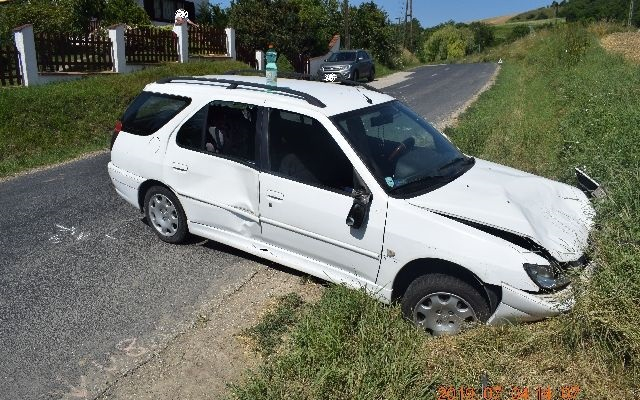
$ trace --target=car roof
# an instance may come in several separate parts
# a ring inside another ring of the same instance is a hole
[[[283,92],[262,87],[266,82],[264,77],[229,75],[208,75],[199,77],[186,77],[172,78],[147,85],[144,90],[159,93],[174,95],[180,95],[203,101],[220,100],[236,101],[281,108],[288,108],[292,106],[317,111],[327,116],[331,116],[395,100],[391,96],[362,87],[295,79],[278,78],[276,86],[290,92]],[[299,92],[313,98],[319,102],[311,101],[291,92]],[[237,83],[237,87],[232,87],[230,82]]]

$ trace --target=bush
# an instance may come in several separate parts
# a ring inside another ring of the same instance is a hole
[[[439,61],[450,60],[463,57],[470,52],[473,48],[474,43],[472,30],[466,27],[456,27],[452,25],[447,25],[432,34],[425,44],[423,49],[426,61]]]
[[[520,24],[515,26],[514,26],[507,38],[507,41],[512,42],[517,40],[526,36],[530,33],[531,30],[529,26],[524,24]]]

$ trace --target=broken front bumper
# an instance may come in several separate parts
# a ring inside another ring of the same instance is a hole
[[[575,302],[574,292],[571,285],[557,292],[550,294],[534,294],[523,291],[503,283],[502,286],[502,299],[492,316],[488,319],[487,324],[494,325],[532,321],[536,321],[555,316],[568,311],[574,306]],[[594,264],[592,263],[586,266],[580,277],[581,281],[588,281],[592,275],[595,268]]]

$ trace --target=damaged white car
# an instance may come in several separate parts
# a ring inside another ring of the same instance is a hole
[[[159,238],[170,243],[182,242],[189,233],[211,239],[329,281],[365,289],[386,303],[400,299],[405,316],[434,335],[457,333],[470,324],[538,320],[558,314],[571,308],[570,280],[588,266],[585,255],[594,212],[586,195],[577,188],[463,154],[448,139],[402,103],[385,94],[363,88],[297,80],[278,79],[278,87],[263,86],[263,78],[240,76],[174,77],[148,85],[126,110],[114,133],[109,172],[117,193],[142,212]]]

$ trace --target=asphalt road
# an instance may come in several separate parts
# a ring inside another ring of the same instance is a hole
[[[104,153],[93,157],[22,176],[0,183],[0,207],[6,216],[0,219],[0,376],[0,399],[92,398],[123,373],[146,361],[182,329],[197,318],[198,310],[248,279],[260,267],[251,256],[210,241],[199,240],[180,246],[166,244],[157,239],[137,211],[117,196],[110,183],[106,168],[110,154]],[[389,93],[400,98],[430,120],[437,122],[465,103],[488,80],[495,69],[494,64],[477,64],[427,67],[418,68],[409,80],[384,89]]]
[[[486,84],[495,72],[497,65],[493,63],[485,63],[481,64],[461,64],[426,66],[420,67],[414,70],[407,80],[384,88],[383,91],[403,101],[428,120],[437,124],[446,119],[456,110],[460,108]]]

